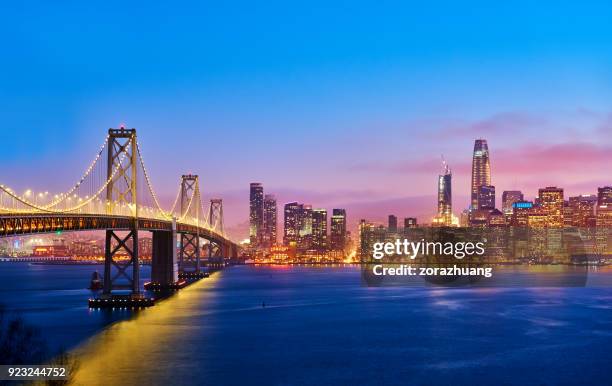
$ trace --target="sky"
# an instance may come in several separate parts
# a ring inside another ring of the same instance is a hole
[[[362,217],[380,221],[389,214],[419,217],[426,222],[436,209],[436,184],[442,155],[453,169],[453,202],[456,215],[468,205],[471,156],[474,138],[487,138],[491,155],[492,179],[500,198],[502,190],[519,189],[532,198],[540,186],[564,186],[567,195],[596,192],[597,186],[612,184],[612,14],[610,2],[521,1],[509,2],[397,1],[221,2],[42,2],[22,1],[4,5],[0,25],[3,41],[0,64],[0,182],[16,189],[63,191],[73,185],[91,160],[109,129],[123,124],[136,128],[153,183],[163,201],[173,201],[178,176],[188,172],[199,174],[206,196],[223,197],[226,225],[239,235],[245,234],[248,215],[248,183],[262,182],[266,193],[276,194],[280,205],[294,200],[325,208],[346,207],[352,225]]]

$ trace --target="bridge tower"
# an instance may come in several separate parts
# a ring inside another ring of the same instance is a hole
[[[210,200],[209,216],[208,220],[211,227],[219,234],[223,234],[224,231],[223,226],[223,206],[222,199],[214,198]]]
[[[188,272],[188,265],[193,265],[193,272],[200,273],[200,238],[198,233],[194,234],[188,233],[180,233],[180,240],[179,263],[179,268],[181,272]],[[183,175],[181,181],[180,203],[181,213],[181,217],[188,215],[188,212],[195,211],[195,217],[199,219],[200,211],[200,199],[195,195],[199,194],[199,180],[197,175],[188,174],[190,175]]]
[[[208,221],[212,229],[217,233],[221,235],[224,233],[223,226],[223,206],[222,199],[214,198],[210,200],[210,203]],[[210,240],[208,246],[209,265],[219,267],[223,265],[225,248],[222,242]]]
[[[138,228],[137,170],[138,160],[136,129],[126,129],[122,127],[118,129],[108,129],[108,147],[106,201],[107,214],[131,217],[133,222],[126,236],[119,235],[112,229],[106,229],[105,248],[105,262],[103,294],[110,295],[113,290],[130,290],[133,295],[138,295],[140,291],[139,280]],[[117,259],[120,255],[122,259]]]

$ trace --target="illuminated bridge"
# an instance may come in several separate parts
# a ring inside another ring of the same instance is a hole
[[[81,178],[67,192],[51,196],[47,193],[34,194],[30,191],[20,195],[8,186],[0,185],[0,237],[67,231],[105,230],[105,261],[103,287],[103,297],[111,297],[113,291],[129,291],[133,298],[140,295],[139,274],[138,231],[148,231],[152,232],[152,284],[171,287],[179,283],[180,277],[200,275],[204,264],[220,266],[224,265],[225,259],[237,257],[239,247],[225,235],[223,228],[223,208],[221,199],[212,199],[205,206],[202,200],[198,175],[183,175],[178,182],[178,191],[172,206],[166,210],[160,204],[147,172],[135,129],[109,129],[107,137]]]

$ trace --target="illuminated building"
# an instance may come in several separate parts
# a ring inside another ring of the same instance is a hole
[[[375,242],[384,242],[386,238],[386,228],[383,226],[376,226],[362,218],[359,225],[359,256],[362,261],[369,261],[372,255],[373,246]]]
[[[68,257],[68,252],[66,246],[62,245],[41,245],[33,247],[33,256],[40,257]]]
[[[595,218],[595,210],[597,202],[597,195],[581,195],[579,196],[570,197],[564,209],[564,225],[578,227],[590,227],[594,226]]]
[[[475,227],[486,227],[489,222],[489,215],[491,211],[490,209],[473,209],[469,211],[469,222],[470,226]]]
[[[598,188],[597,203],[598,206],[608,205],[612,205],[612,186],[604,186],[606,187],[602,187]]]
[[[304,251],[312,248],[312,237],[313,215],[312,205],[302,204],[299,213],[299,230],[297,246],[299,251]]]
[[[270,254],[268,258],[272,263],[281,264],[290,263],[295,261],[296,255],[294,247],[287,246],[283,246],[275,245],[270,248]]]
[[[392,233],[396,233],[398,228],[397,217],[394,215],[389,215],[388,218],[388,231]]]
[[[529,214],[533,207],[534,207],[533,202],[529,201],[525,201],[521,200],[516,202],[512,205],[513,209],[512,212],[511,225],[516,226],[523,227],[528,226],[528,222]]]
[[[469,226],[470,210],[468,209],[466,209],[462,211],[460,215],[459,223],[461,227],[467,227]]]
[[[549,216],[547,212],[541,207],[534,207],[528,212],[527,219],[527,226],[533,228],[544,228],[549,227]]]
[[[312,248],[317,251],[322,252],[327,251],[328,246],[327,233],[327,209],[313,209],[312,212]]]
[[[502,194],[502,209],[505,215],[511,215],[513,210],[513,203],[524,200],[524,194],[520,191],[504,191]]]
[[[505,215],[501,211],[497,209],[494,209],[489,212],[487,220],[487,225],[490,227],[503,227],[507,225]]]
[[[490,185],[483,185],[478,188],[477,198],[478,202],[478,209],[491,210],[495,209],[495,187]]]
[[[417,219],[418,218],[411,217],[407,217],[405,218],[404,219],[404,228],[406,229],[415,228],[418,226]]]
[[[612,237],[610,237],[610,228],[612,228],[612,187],[610,186],[598,188],[598,193],[596,221],[596,226],[602,229],[606,228],[605,234],[607,234],[608,240],[612,242]]]
[[[250,204],[249,227],[250,246],[257,247],[261,244],[263,239],[264,203],[264,198],[263,187],[261,183],[250,183]]]
[[[434,225],[447,226],[451,226],[453,221],[452,216],[452,174],[447,163],[443,161],[443,167],[442,174],[439,175],[438,180],[438,211],[436,216],[433,221]]]
[[[546,227],[560,227],[564,226],[563,215],[564,200],[563,195],[563,189],[555,187],[548,187],[539,189],[538,202],[542,212],[546,217]]]
[[[331,220],[331,224],[330,245],[332,250],[337,251],[343,251],[346,246],[346,222],[347,222],[345,209],[333,209]]]
[[[292,244],[295,246],[298,242],[301,224],[300,218],[301,216],[302,206],[296,202],[293,202],[285,204],[284,209],[284,233],[283,242],[285,246],[289,246]]]
[[[487,141],[484,139],[475,139],[472,164],[471,183],[471,209],[479,209],[478,200],[478,191],[480,186],[491,185],[491,177],[489,153]]]
[[[267,194],[264,198],[263,229],[263,245],[268,248],[269,248],[277,244],[277,205],[275,196]]]

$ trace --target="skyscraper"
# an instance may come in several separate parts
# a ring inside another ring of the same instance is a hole
[[[568,203],[564,208],[564,225],[579,227],[585,227],[594,226],[595,220],[595,209],[597,204],[598,198],[596,195],[581,195],[579,196],[569,197]]]
[[[491,177],[489,153],[487,142],[485,139],[475,139],[472,164],[471,187],[471,209],[479,209],[478,200],[478,190],[480,186],[491,185]]]
[[[298,249],[304,251],[312,248],[312,244],[313,218],[313,213],[312,206],[307,204],[302,204],[299,213],[299,226],[298,245]]]
[[[264,217],[263,225],[264,229],[263,234],[263,245],[268,248],[269,248],[277,244],[277,208],[276,199],[274,195],[267,194],[264,198]]]
[[[448,226],[452,225],[452,175],[449,167],[447,163],[443,162],[443,167],[442,174],[439,175],[438,182],[438,212],[436,217],[433,222],[440,225]]]
[[[504,191],[502,194],[502,209],[505,215],[512,215],[513,203],[524,200],[524,194],[520,191]]]
[[[392,233],[396,233],[397,231],[398,224],[397,221],[397,217],[394,215],[389,215],[388,218],[388,231]]]
[[[491,210],[495,209],[495,187],[490,185],[482,185],[478,187],[477,201],[478,209]]]
[[[612,205],[612,186],[607,186],[598,188],[597,203],[598,206],[608,205]]]
[[[554,187],[539,188],[538,201],[543,213],[546,217],[546,227],[561,227],[564,225],[563,216],[563,205],[564,207],[563,188]]]
[[[284,233],[283,242],[285,246],[297,245],[301,225],[300,218],[302,209],[302,205],[301,205],[296,202],[293,202],[285,204],[284,209]]]
[[[346,243],[346,209],[333,209],[331,220],[331,224],[330,245],[331,249],[337,251],[341,251],[345,249]]]
[[[264,205],[264,200],[263,187],[261,183],[250,183],[250,204],[249,227],[250,245],[257,248],[262,242],[263,237]]]
[[[326,252],[328,247],[327,236],[327,209],[314,209],[312,212],[312,248],[320,252]]]
[[[596,221],[596,226],[600,228],[599,243],[603,243],[605,245],[606,239],[608,244],[607,248],[612,248],[612,235],[610,235],[610,230],[612,227],[612,186],[607,186],[598,188],[598,193]]]

